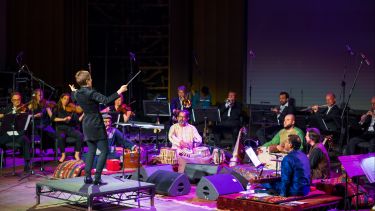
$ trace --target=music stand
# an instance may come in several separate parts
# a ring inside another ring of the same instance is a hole
[[[157,124],[161,124],[160,123],[159,117],[171,117],[171,111],[170,104],[168,101],[160,100],[155,100],[157,101],[151,100],[143,100],[143,107],[144,115],[147,116],[156,117],[156,120]],[[160,132],[157,128],[156,133],[156,145],[158,151],[159,149],[159,139],[158,141],[159,132]]]
[[[375,159],[375,153],[370,153],[366,154],[355,155],[343,156],[339,156],[338,158],[340,162],[343,166],[345,170],[346,174],[345,196],[345,198],[344,209],[347,210],[347,204],[352,200],[347,200],[348,196],[347,194],[348,186],[348,175],[350,178],[357,177],[357,193],[352,196],[356,196],[356,208],[358,211],[358,196],[360,195],[359,190],[359,177],[360,177],[365,175],[370,182],[370,183],[374,183],[374,176],[373,178],[374,167],[372,166],[375,162],[372,160],[372,164],[369,166],[365,166],[363,162],[366,159],[371,158],[369,159]],[[351,204],[350,204],[349,209],[351,208]],[[371,169],[367,168],[369,167],[373,169]],[[372,173],[368,172],[372,171]]]
[[[3,124],[1,124],[0,133],[1,134],[2,134],[6,133],[7,135],[12,137],[12,147],[13,153],[12,157],[13,161],[13,167],[12,176],[16,175],[15,170],[15,136],[24,135],[19,133],[19,132],[27,130],[30,122],[31,116],[26,113],[22,113],[18,114],[8,114],[4,115],[3,120]]]
[[[204,122],[204,131],[203,135],[204,137],[204,141],[207,145],[207,133],[206,135],[207,127],[207,122],[210,121],[221,122],[220,111],[218,108],[214,107],[212,108],[201,108],[193,109],[192,112],[193,122],[197,123]]]

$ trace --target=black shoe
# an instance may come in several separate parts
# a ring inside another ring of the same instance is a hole
[[[96,178],[93,183],[95,185],[103,185],[107,184],[109,183],[105,182],[101,179],[97,180]]]
[[[89,184],[93,183],[93,180],[91,176],[85,176],[84,181],[85,184]]]

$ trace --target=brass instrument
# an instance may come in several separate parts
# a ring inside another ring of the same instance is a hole
[[[190,108],[192,104],[191,105],[191,101],[187,98],[184,98],[182,101],[183,107],[186,108]]]

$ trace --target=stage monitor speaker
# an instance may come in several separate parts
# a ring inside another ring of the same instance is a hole
[[[163,170],[173,172],[173,168],[172,165],[157,165],[153,166],[142,166],[140,169],[140,181],[141,181],[145,182],[152,174],[159,170]],[[138,180],[138,169],[136,169],[135,172],[132,173],[130,179],[134,180]]]
[[[224,167],[220,170],[219,174],[230,174],[234,176],[241,184],[244,189],[246,190],[247,185],[249,181],[244,177],[240,174],[232,169],[228,167]]]
[[[200,181],[202,177],[212,175],[218,174],[221,168],[219,165],[207,164],[197,164],[187,163],[185,167],[184,173],[188,176],[189,179],[191,184],[196,184]]]
[[[198,198],[209,200],[217,200],[217,198],[221,195],[236,193],[243,191],[244,191],[244,189],[241,184],[233,175],[229,174],[215,174],[217,175],[207,176],[202,178],[198,184],[196,188],[196,194]]]
[[[156,185],[156,193],[169,196],[176,196],[185,195],[189,193],[191,188],[191,186],[187,177],[185,174],[174,172],[162,170],[158,170],[150,176],[147,180],[148,183],[152,183]]]

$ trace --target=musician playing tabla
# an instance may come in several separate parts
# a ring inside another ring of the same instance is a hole
[[[195,127],[195,126],[189,124],[188,122],[190,114],[188,110],[183,110],[179,112],[177,117],[178,123],[172,125],[169,131],[169,140],[170,140],[172,144],[172,148],[177,149],[178,154],[180,150],[187,149],[191,150],[202,142],[202,138]]]
[[[304,140],[304,133],[299,128],[295,127],[295,116],[292,114],[290,114],[284,117],[284,128],[277,133],[272,139],[272,140],[262,145],[262,147],[267,147],[269,148],[268,152],[285,152],[284,148],[285,144],[288,140],[288,136],[292,134],[297,135],[299,136],[301,140]],[[301,144],[300,148],[303,149],[303,144]]]

